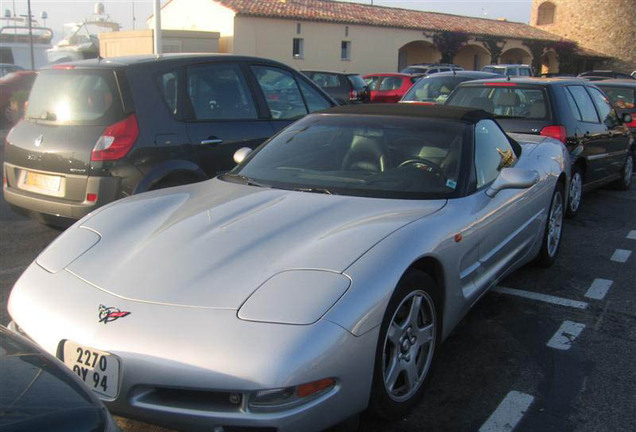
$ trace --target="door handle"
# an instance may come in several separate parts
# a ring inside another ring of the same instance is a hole
[[[221,139],[205,139],[207,140],[202,140],[201,143],[203,145],[213,145],[220,144],[224,141]]]

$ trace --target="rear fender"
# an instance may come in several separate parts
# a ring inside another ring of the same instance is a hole
[[[193,177],[199,181],[207,180],[208,176],[204,172],[198,165],[192,162],[183,160],[173,160],[164,162],[157,165],[142,179],[134,189],[133,194],[145,192],[149,190],[163,179],[173,174],[187,174]]]

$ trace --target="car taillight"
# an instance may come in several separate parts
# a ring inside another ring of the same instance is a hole
[[[93,149],[91,156],[91,161],[111,161],[120,159],[126,156],[134,144],[139,134],[138,124],[135,113],[122,120],[107,127],[97,141]]]
[[[636,128],[636,118],[634,119],[630,122],[624,124],[628,127],[635,128]]]
[[[544,127],[541,131],[540,135],[554,138],[560,141],[565,145],[567,138],[566,127],[559,125],[552,125]]]
[[[357,100],[358,96],[358,92],[356,91],[357,90],[351,89],[349,93],[349,96],[350,100]]]

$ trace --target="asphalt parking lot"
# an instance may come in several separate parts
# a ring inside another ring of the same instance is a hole
[[[575,220],[566,221],[562,247],[556,264],[548,270],[529,266],[519,270],[502,282],[498,290],[487,295],[478,303],[442,346],[436,369],[424,398],[410,415],[401,421],[386,424],[363,416],[360,425],[361,431],[532,431],[632,431],[636,420],[636,290],[636,187],[626,193],[603,188],[585,195],[582,210]],[[13,213],[5,202],[0,200],[0,324],[7,325],[9,318],[6,308],[10,289],[25,268],[60,232]],[[124,431],[160,431],[157,427],[121,420]]]

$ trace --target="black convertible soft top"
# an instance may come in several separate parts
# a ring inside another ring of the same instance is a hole
[[[480,109],[453,106],[437,105],[423,105],[399,103],[397,104],[361,104],[337,106],[323,111],[320,113],[329,114],[374,115],[383,116],[396,116],[426,118],[454,120],[471,123],[475,123],[483,119],[495,119],[492,114]]]

